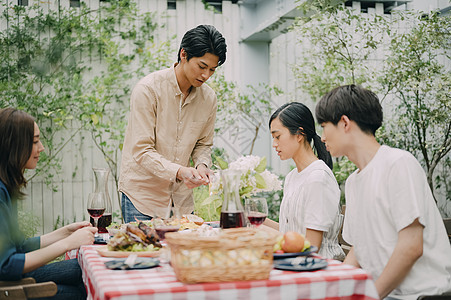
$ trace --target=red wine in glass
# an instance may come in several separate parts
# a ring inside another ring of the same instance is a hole
[[[232,212],[224,211],[226,212],[221,212],[220,219],[220,227],[224,229],[226,228],[230,228],[245,227],[246,223],[245,221],[244,212]]]
[[[248,217],[247,215],[249,221],[252,225],[257,226],[261,225],[265,220],[267,215],[263,213],[259,212],[252,212],[248,213]]]
[[[87,208],[88,212],[92,218],[96,219],[100,218],[103,214],[105,210],[105,208],[103,209],[93,209]]]
[[[98,220],[98,233],[108,233],[107,227],[112,224],[112,215],[108,213],[104,213]],[[90,222],[94,227],[94,220],[91,216],[90,218]]]
[[[265,220],[267,215],[268,215],[268,211],[266,199],[262,197],[253,197],[251,198],[246,198],[245,201],[245,209],[249,222],[251,225],[251,227],[257,227],[261,225]]]
[[[88,195],[87,210],[88,212],[93,219],[94,223],[94,227],[97,227],[98,219],[102,216],[105,211],[106,207],[106,201],[103,193],[91,193]]]

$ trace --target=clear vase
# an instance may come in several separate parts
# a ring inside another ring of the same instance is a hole
[[[236,170],[224,170],[220,172],[223,189],[223,202],[221,210],[220,223],[220,228],[228,228],[245,227],[246,225],[244,211],[240,198],[239,192],[239,188],[241,177],[241,172]]]
[[[94,175],[95,181],[94,192],[98,193],[102,193],[106,201],[106,208],[104,214],[99,218],[98,223],[98,233],[106,233],[108,232],[106,228],[112,223],[112,205],[110,196],[108,190],[108,179],[110,170],[106,168],[93,168]],[[92,225],[94,225],[94,221],[92,217],[90,217],[90,221]]]

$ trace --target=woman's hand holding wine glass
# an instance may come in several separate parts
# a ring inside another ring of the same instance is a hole
[[[268,210],[267,203],[266,199],[261,197],[255,198],[246,198],[245,201],[245,209],[247,217],[252,227],[257,227],[262,224],[265,220],[268,214]]]
[[[97,227],[98,219],[102,216],[105,211],[106,207],[106,200],[104,197],[103,193],[90,193],[88,197],[87,210],[90,215],[94,220],[94,227],[98,228]]]
[[[92,225],[88,222],[90,221],[79,221],[81,222],[76,222],[68,224],[63,227],[64,228],[66,232],[66,236],[68,236],[73,233],[79,229],[86,227],[90,227]]]
[[[65,240],[65,244],[67,248],[66,251],[73,250],[71,249],[76,249],[83,245],[90,245],[94,243],[95,239],[95,234],[97,234],[97,228],[93,227],[89,226],[84,227],[77,230],[70,235],[63,240]]]

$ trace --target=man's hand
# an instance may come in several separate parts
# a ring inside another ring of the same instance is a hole
[[[189,167],[180,167],[177,173],[177,179],[178,179],[184,182],[187,187],[191,189],[208,183],[203,178],[195,168]]]
[[[202,163],[198,165],[197,168],[196,168],[199,173],[199,174],[205,182],[204,184],[206,185],[206,184],[210,183],[210,179],[212,175],[213,177],[213,172],[204,164]]]

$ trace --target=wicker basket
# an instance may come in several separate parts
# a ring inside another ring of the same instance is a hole
[[[276,236],[263,231],[250,228],[235,228],[233,229],[225,229],[219,236],[203,237],[196,232],[184,233],[168,233],[165,240],[170,248],[171,252],[171,264],[176,274],[178,280],[185,283],[214,282],[245,280],[261,280],[269,278],[269,274],[273,267],[273,247],[276,242]]]

